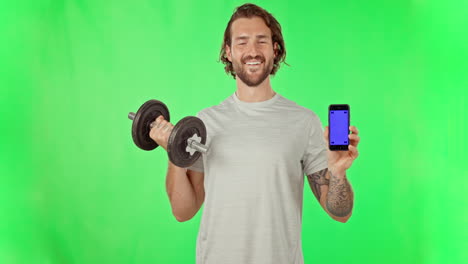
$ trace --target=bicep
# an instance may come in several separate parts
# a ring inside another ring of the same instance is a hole
[[[187,170],[187,175],[193,187],[196,196],[197,204],[197,208],[199,209],[203,203],[205,197],[204,182],[204,172],[200,172],[188,169]]]

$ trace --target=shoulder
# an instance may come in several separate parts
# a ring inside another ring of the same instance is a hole
[[[312,120],[318,119],[318,115],[312,110],[304,106],[298,104],[294,101],[286,98],[283,96],[281,96],[279,101],[278,99],[278,106],[282,108],[287,110],[289,114],[298,114],[302,116],[305,120],[309,120],[314,121]]]
[[[227,110],[232,107],[233,101],[231,100],[233,96],[229,96],[229,97],[222,101],[217,105],[209,106],[211,107],[206,107],[202,109],[198,112],[197,116],[202,116],[204,117],[216,115],[216,114],[226,112],[226,110]]]

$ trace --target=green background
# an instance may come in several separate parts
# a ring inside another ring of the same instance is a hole
[[[235,81],[225,73],[218,57],[224,29],[234,9],[242,1],[163,1],[135,0],[129,1],[75,0],[5,0],[0,3],[0,114],[1,118],[0,161],[0,263],[194,263],[196,242],[201,212],[188,222],[180,223],[173,217],[165,189],[167,154],[161,149],[150,152],[139,150],[131,140],[128,112],[137,110],[142,103],[152,98],[164,101],[170,109],[173,123],[204,108],[216,105],[236,90]],[[351,121],[360,131],[359,156],[347,173],[355,193],[354,213],[346,224],[332,220],[320,207],[306,182],[304,187],[303,246],[305,263],[461,263],[468,258],[466,154],[466,92],[468,85],[468,2],[464,0],[315,1],[254,1],[275,15],[282,25],[290,67],[284,65],[271,81],[275,91],[318,114],[323,124],[327,126],[327,106],[334,103],[348,103],[351,107]]]

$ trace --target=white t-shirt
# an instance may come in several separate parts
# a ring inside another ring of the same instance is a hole
[[[204,154],[188,169],[204,172],[205,200],[197,242],[196,264],[303,264],[301,237],[304,176],[327,168],[327,148],[321,122],[314,112],[287,99],[277,93],[269,100],[251,103],[242,101],[234,93],[218,105],[201,110],[197,115],[204,123],[207,129],[207,139],[208,153]]]

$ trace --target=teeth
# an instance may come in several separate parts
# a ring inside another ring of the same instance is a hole
[[[252,65],[260,64],[260,62],[248,62],[245,64]]]

